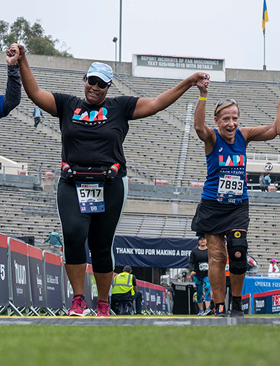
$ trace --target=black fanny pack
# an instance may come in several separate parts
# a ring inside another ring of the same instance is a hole
[[[108,167],[81,167],[76,165],[71,167],[72,168],[73,176],[73,180],[78,182],[93,181],[99,182],[103,182],[106,180],[106,176],[108,169]]]
[[[120,166],[118,163],[114,164],[110,167],[103,166],[101,167],[82,167],[75,165],[70,167],[67,163],[62,163],[62,170],[63,174],[67,180],[72,180],[76,182],[112,182],[117,175]]]

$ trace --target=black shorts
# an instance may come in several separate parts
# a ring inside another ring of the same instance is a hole
[[[191,225],[191,229],[197,233],[212,234],[221,234],[229,231],[233,229],[241,229],[248,230],[249,222],[249,204],[248,200],[243,200],[241,204],[237,205],[231,204],[222,204],[217,201],[213,200],[209,200],[201,199],[201,202],[197,206],[196,212]]]
[[[86,263],[85,241],[88,237],[88,245],[91,252],[92,265],[94,272],[105,273],[111,272],[114,268],[114,259],[112,251],[112,247],[116,230],[126,201],[128,189],[128,180],[126,176],[124,177],[117,177],[112,184],[104,183],[104,192],[105,212],[95,213],[81,213],[80,211],[75,184],[68,182],[61,176],[58,184],[57,199],[58,210],[62,227],[64,243],[64,258],[66,264],[81,264]]]

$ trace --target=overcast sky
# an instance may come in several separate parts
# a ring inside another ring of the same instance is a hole
[[[264,61],[264,38],[262,32],[262,22],[263,0],[122,0],[122,61],[132,62],[132,54],[149,54],[183,56],[225,59],[226,68],[257,69],[262,69]],[[15,0],[11,3],[8,1],[2,2],[0,19],[12,23],[21,15],[32,24],[39,19],[47,34],[59,39],[58,49],[65,43],[68,50],[75,58],[109,60],[115,60],[115,45],[112,41],[113,37],[119,38],[119,24],[120,0],[93,0],[89,1],[79,0],[49,0],[45,1],[35,0]],[[268,70],[280,70],[280,49],[279,45],[280,27],[280,0],[266,0],[269,20],[266,24],[266,65]],[[120,52],[117,48],[117,60]]]

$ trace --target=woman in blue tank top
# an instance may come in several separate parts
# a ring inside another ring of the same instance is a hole
[[[192,222],[192,230],[205,233],[208,245],[209,263],[209,277],[216,309],[215,316],[226,317],[225,304],[225,288],[226,284],[225,269],[227,258],[225,243],[227,244],[230,266],[230,277],[233,297],[231,317],[243,317],[244,313],[241,306],[241,295],[247,264],[246,258],[247,252],[247,233],[249,222],[249,210],[246,180],[246,147],[250,141],[262,141],[274,139],[280,132],[280,100],[278,104],[277,115],[272,125],[238,128],[240,112],[238,105],[234,99],[224,99],[218,102],[214,109],[214,120],[216,125],[215,129],[210,128],[205,124],[206,106],[209,79],[204,79],[197,83],[200,93],[194,116],[194,125],[197,135],[204,143],[207,166],[207,175],[203,190],[201,202],[197,205],[197,210]]]

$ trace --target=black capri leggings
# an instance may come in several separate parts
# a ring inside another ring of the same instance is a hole
[[[114,268],[114,260],[112,246],[117,226],[119,221],[126,201],[128,189],[128,181],[127,177],[117,177],[112,184],[104,183],[104,192],[105,212],[97,213],[81,213],[80,211],[75,184],[67,182],[64,177],[60,177],[57,193],[57,200],[58,210],[61,222],[64,242],[64,255],[65,263],[70,264],[81,264],[86,263],[85,241],[88,237],[88,243],[91,254],[92,264],[94,272],[103,273],[111,272]]]

